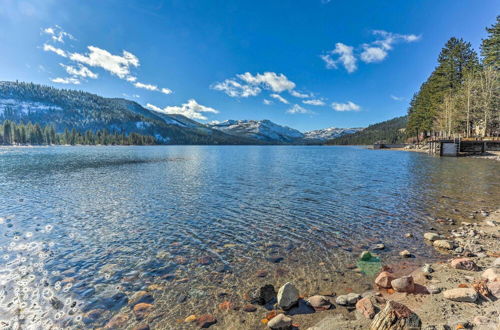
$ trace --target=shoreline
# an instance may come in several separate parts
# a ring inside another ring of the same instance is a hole
[[[409,290],[383,288],[376,284],[373,292],[362,293],[366,306],[358,303],[354,306],[347,306],[356,309],[350,319],[340,316],[328,316],[308,330],[347,329],[390,329],[378,326],[382,317],[376,317],[387,309],[388,302],[393,301],[405,306],[419,318],[422,329],[489,329],[494,330],[500,327],[500,209],[491,213],[482,221],[462,222],[458,228],[441,232],[439,238],[451,244],[454,249],[436,248],[450,257],[447,261],[443,261],[427,264],[407,274],[394,272],[388,269],[388,274],[382,274],[379,278],[389,274],[394,278],[399,278],[412,283],[413,288]],[[367,305],[374,309],[374,314],[366,318]],[[436,245],[437,240],[426,240],[431,244]],[[425,238],[416,238],[421,239],[432,238],[427,233]],[[412,280],[408,281],[409,276]]]

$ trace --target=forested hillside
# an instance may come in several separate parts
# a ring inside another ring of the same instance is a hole
[[[19,124],[37,124],[41,126],[51,125],[57,133],[62,133],[66,130],[74,130],[83,135],[106,130],[111,135],[117,134],[127,136],[133,133],[151,136],[159,143],[164,144],[258,144],[259,141],[232,136],[197,123],[180,115],[170,115],[152,111],[144,108],[135,102],[119,98],[106,98],[86,92],[66,89],[60,89],[31,83],[15,82],[0,82],[0,122],[7,120]]]
[[[407,133],[416,136],[465,137],[482,136],[500,136],[500,74],[500,15],[495,24],[487,29],[488,37],[481,42],[481,59],[473,49],[470,43],[454,37],[448,40],[438,57],[438,65],[427,80],[413,97],[408,112],[408,120]]]
[[[403,116],[379,123],[371,125],[364,129],[353,134],[346,135],[327,141],[326,144],[331,145],[368,145],[378,141],[384,141],[387,143],[401,143],[405,142],[406,138],[405,128],[407,124],[407,117]]]

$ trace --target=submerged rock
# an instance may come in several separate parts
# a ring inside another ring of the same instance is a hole
[[[276,293],[275,289],[273,285],[268,284],[263,286],[258,289],[251,290],[248,294],[248,299],[247,299],[250,303],[255,304],[264,305],[270,302],[276,298]]]
[[[428,240],[432,242],[440,239],[442,237],[439,234],[430,232],[428,232],[424,234],[424,239]]]
[[[297,304],[299,297],[299,291],[292,283],[288,282],[282,286],[279,290],[277,296],[278,306],[284,310],[287,310]]]
[[[197,318],[196,321],[197,325],[201,328],[208,328],[212,325],[217,323],[217,319],[213,316],[209,314],[205,314]]]
[[[477,293],[474,289],[470,288],[456,288],[454,289],[450,289],[443,292],[444,299],[445,298],[453,301],[460,302],[474,302],[478,299],[478,295]]]
[[[403,257],[408,258],[412,257],[411,251],[410,253],[408,250],[404,250],[400,252],[399,255]]]
[[[135,316],[137,320],[141,320],[148,316],[152,311],[153,311],[154,307],[152,304],[144,303],[138,303],[133,307],[133,311]]]
[[[388,301],[384,309],[375,316],[370,326],[370,330],[394,330],[421,329],[421,321],[417,314],[416,314],[403,304],[398,303],[394,301]]]
[[[372,259],[372,254],[368,251],[363,251],[360,256],[360,260],[365,261],[370,261],[368,260]]]
[[[267,325],[270,329],[277,330],[286,330],[291,329],[292,325],[292,318],[288,317],[283,314],[278,314],[269,321]]]

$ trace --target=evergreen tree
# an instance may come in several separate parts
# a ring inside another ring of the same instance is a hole
[[[483,60],[484,65],[489,66],[493,66],[496,70],[500,70],[500,14],[496,19],[496,23],[490,27],[485,29],[488,34],[488,38],[482,40],[481,49],[481,53]]]

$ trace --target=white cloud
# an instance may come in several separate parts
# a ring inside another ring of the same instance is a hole
[[[288,100],[287,100],[280,95],[278,94],[273,93],[275,94],[270,94],[270,98],[271,97],[285,104],[289,104]]]
[[[378,39],[369,43],[365,43],[356,48],[362,53],[357,52],[354,55],[354,47],[346,45],[342,43],[336,43],[335,47],[336,48],[323,54],[319,56],[325,63],[327,69],[337,69],[340,62],[346,69],[350,73],[354,72],[357,68],[357,56],[365,63],[374,63],[383,61],[387,56],[390,49],[391,51],[395,43],[402,42],[410,43],[420,40],[421,36],[413,34],[400,34],[389,32],[382,30],[375,30],[371,32]],[[339,55],[336,59],[335,55]]]
[[[154,105],[148,103],[146,106],[148,108],[155,111],[160,112],[167,114],[180,114],[192,119],[207,120],[207,117],[202,113],[214,113],[216,114],[220,112],[213,108],[205,106],[198,104],[196,100],[192,99],[185,103],[180,106],[168,106],[162,109]]]
[[[142,82],[137,82],[133,84],[135,85],[134,86],[138,88],[144,89],[152,91],[159,91],[158,86],[150,84],[140,83]]]
[[[212,89],[225,92],[228,96],[233,97],[245,97],[254,96],[258,95],[261,91],[260,87],[255,86],[251,86],[246,84],[242,84],[233,79],[226,79],[225,81],[213,84],[211,87]]]
[[[73,84],[77,85],[81,83],[80,82],[77,78],[69,77],[64,78],[58,77],[50,80],[55,83],[68,84]]]
[[[56,42],[64,43],[64,39],[67,38],[73,40],[75,39],[72,35],[64,31],[63,31],[61,27],[57,25],[53,26],[55,27],[50,27],[43,29],[43,33],[50,35],[52,40]]]
[[[399,97],[394,95],[390,95],[390,98],[397,101],[403,101],[404,99],[404,97]]]
[[[364,50],[361,54],[361,60],[367,63],[379,62],[383,60],[388,55],[386,51],[384,49],[376,47],[372,47],[367,45],[364,45]]]
[[[130,82],[134,82],[137,81],[137,77],[133,76],[127,76],[126,79],[126,81]]]
[[[306,98],[311,97],[311,95],[299,92],[295,90],[291,90],[290,93],[292,96],[300,98]]]
[[[251,85],[261,85],[265,88],[273,91],[278,93],[287,90],[291,90],[295,88],[295,83],[291,81],[283,74],[277,74],[274,72],[264,72],[263,74],[257,73],[255,76],[248,72],[242,74],[238,74],[237,77]]]
[[[336,48],[326,54],[320,56],[326,64],[327,69],[337,68],[337,63],[341,62],[346,69],[349,73],[354,72],[357,68],[356,59],[353,53],[353,47],[346,45],[342,43],[336,43],[335,47]],[[339,55],[338,59],[336,60],[333,59],[332,55]]]
[[[318,99],[313,99],[309,100],[303,100],[302,102],[305,104],[317,106],[324,106],[325,104],[326,103],[322,100]]]
[[[63,49],[57,48],[53,46],[48,44],[44,44],[43,46],[43,50],[46,51],[53,52],[58,55],[63,57],[67,57],[68,56],[66,52]]]
[[[90,78],[94,79],[98,78],[98,75],[90,70],[86,67],[80,64],[78,69],[73,66],[67,65],[65,65],[61,63],[59,64],[65,69],[67,73],[73,76],[77,76],[85,78]]]
[[[420,40],[421,36],[419,36],[412,34],[406,35],[393,33],[382,30],[375,30],[371,33],[380,38],[370,44],[363,44],[363,51],[361,54],[361,58],[364,62],[369,63],[379,62],[385,59],[388,55],[388,51],[393,49],[393,45],[399,42],[405,42],[409,43],[414,42]]]
[[[346,102],[348,103],[337,103],[335,102],[331,104],[332,108],[336,111],[358,111],[362,108],[360,106],[350,101]]]
[[[124,50],[121,56],[112,54],[106,50],[93,46],[87,46],[90,53],[86,54],[74,53],[70,54],[70,59],[74,61],[86,64],[93,67],[100,67],[122,79],[128,78],[130,71],[130,67],[139,67],[139,59],[133,54]]]
[[[147,90],[159,92],[163,93],[168,95],[172,93],[172,90],[171,90],[167,88],[160,88],[157,86],[152,84],[148,84],[140,82],[135,82],[133,85],[137,88],[145,89]]]
[[[274,103],[270,100],[266,99],[265,100],[264,98],[263,103],[266,105],[270,105]]]
[[[287,113],[292,114],[305,114],[312,113],[312,111],[306,109],[297,104],[294,104],[291,108],[287,110]]]

